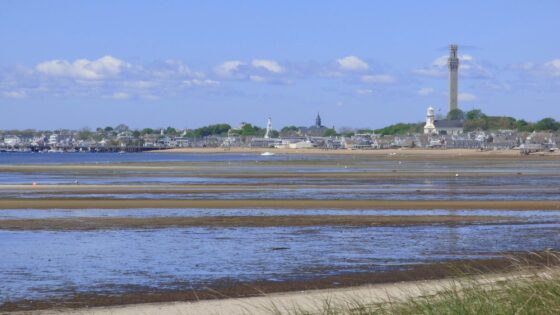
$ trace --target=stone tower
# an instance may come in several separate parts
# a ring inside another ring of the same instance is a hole
[[[449,45],[449,56],[448,60],[449,78],[449,112],[455,109],[458,109],[457,97],[458,93],[458,76],[459,60],[457,55],[458,45]]]

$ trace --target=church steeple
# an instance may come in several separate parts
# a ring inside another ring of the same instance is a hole
[[[315,123],[315,128],[316,126],[318,128],[322,126],[321,118],[318,112]]]

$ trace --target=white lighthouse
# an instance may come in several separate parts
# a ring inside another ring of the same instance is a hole
[[[424,129],[424,134],[433,134],[437,133],[436,127],[435,126],[435,122],[434,109],[430,106],[427,110],[426,123]]]

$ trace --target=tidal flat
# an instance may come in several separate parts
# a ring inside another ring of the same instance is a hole
[[[427,154],[379,151],[374,154],[281,154],[265,157],[253,152],[229,153],[58,154],[1,154],[0,159],[0,251],[4,254],[0,264],[0,310],[28,310],[41,308],[104,305],[144,302],[151,296],[170,301],[205,290],[216,290],[232,296],[249,294],[247,287],[264,283],[262,290],[283,291],[368,283],[357,279],[369,279],[373,282],[401,281],[404,273],[437,264],[456,264],[464,261],[485,263],[509,254],[560,248],[560,157],[547,155],[524,157],[511,154]],[[503,268],[502,264],[486,263],[496,269]],[[207,298],[215,298],[220,294],[200,295]]]

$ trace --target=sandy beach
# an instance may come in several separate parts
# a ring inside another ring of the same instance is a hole
[[[380,284],[374,284],[332,289],[322,289],[266,294],[262,293],[258,296],[238,298],[229,298],[225,296],[217,299],[186,302],[164,302],[74,309],[60,308],[27,312],[15,312],[11,314],[62,315],[75,315],[79,314],[102,315],[118,315],[159,314],[163,315],[190,314],[241,315],[245,314],[262,315],[297,312],[314,313],[321,313],[327,301],[332,306],[339,307],[357,302],[361,304],[370,306],[385,303],[403,302],[409,299],[435,295],[446,290],[462,290],[468,288],[474,284],[490,287],[500,282],[536,279],[546,279],[560,271],[558,268],[520,271],[479,275],[468,278],[453,278]]]

